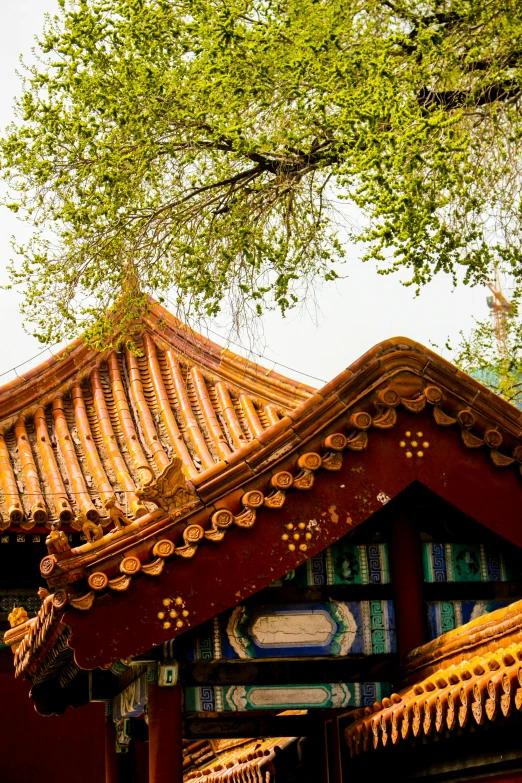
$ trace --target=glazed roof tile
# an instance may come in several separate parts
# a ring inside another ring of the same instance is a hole
[[[447,730],[453,731],[472,723],[480,726],[501,716],[509,717],[513,710],[522,711],[522,600],[509,606],[480,617],[443,635],[410,653],[406,662],[406,688],[361,713],[354,712],[355,722],[346,729],[345,738],[352,756],[421,736],[443,734]]]
[[[252,783],[252,781],[268,781],[275,778],[274,760],[277,754],[296,741],[296,738],[280,738],[274,739],[268,738],[255,740],[246,740],[233,747],[226,748],[227,742],[213,743],[206,741],[192,742],[194,763],[187,763],[190,755],[187,751],[190,746],[188,742],[184,749],[184,767],[188,770],[184,775],[184,781],[192,783],[225,783],[230,780],[236,783]],[[224,746],[221,750],[216,746],[220,744]]]
[[[26,529],[59,521],[81,528],[78,516],[109,524],[103,503],[115,493],[128,514],[140,518],[151,509],[136,496],[136,488],[152,481],[176,456],[180,458],[186,479],[194,479],[247,445],[311,395],[314,389],[286,378],[237,355],[189,329],[157,303],[151,302],[136,343],[140,354],[112,351],[100,356],[79,339],[52,358],[0,389],[0,529],[20,526]]]

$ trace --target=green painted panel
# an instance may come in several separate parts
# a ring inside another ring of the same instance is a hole
[[[185,687],[185,712],[242,712],[264,710],[345,708],[371,705],[390,693],[389,683],[372,683],[345,683],[286,685],[205,686],[205,687]]]

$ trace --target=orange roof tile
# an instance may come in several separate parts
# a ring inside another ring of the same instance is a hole
[[[0,530],[12,525],[30,529],[36,524],[69,523],[81,530],[79,516],[93,522],[110,523],[103,504],[116,493],[128,513],[141,518],[150,510],[136,495],[136,488],[151,482],[177,455],[189,480],[248,444],[310,396],[314,389],[285,378],[237,355],[189,329],[157,303],[152,301],[137,342],[139,356],[127,350],[100,355],[78,340],[55,357],[0,388]]]
[[[274,760],[277,754],[295,742],[297,738],[285,738],[269,739],[247,740],[235,747],[218,752],[211,748],[209,743],[197,751],[207,760],[205,764],[197,763],[202,756],[197,759],[195,764],[184,775],[184,781],[192,783],[225,783],[230,780],[236,783],[251,783],[255,780],[271,780],[275,775]]]
[[[410,686],[360,713],[354,712],[355,722],[346,729],[345,738],[352,756],[368,750],[395,744],[402,740],[455,730],[473,722],[479,726],[488,721],[494,721],[499,714],[508,718],[513,709],[522,711],[522,600],[509,606],[480,617],[443,635],[410,653],[406,663],[406,679]]]

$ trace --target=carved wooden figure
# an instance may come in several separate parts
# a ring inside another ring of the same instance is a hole
[[[91,543],[101,539],[103,535],[103,530],[101,525],[96,524],[86,520],[82,526],[82,530],[87,539]]]

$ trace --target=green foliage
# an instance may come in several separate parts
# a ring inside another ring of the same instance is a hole
[[[364,216],[361,228],[351,230],[351,239],[365,244],[365,257],[379,265],[381,272],[407,269],[410,284],[420,286],[442,271],[473,284],[487,280],[493,263],[520,276],[520,210],[522,10],[518,0],[229,0],[60,0],[60,15],[48,19],[38,46],[38,62],[27,70],[15,125],[7,130],[0,149],[2,170],[11,187],[7,205],[34,223],[33,237],[11,269],[11,283],[25,289],[24,314],[42,341],[54,341],[90,326],[89,340],[105,346],[116,320],[124,332],[146,302],[146,293],[174,290],[179,302],[193,311],[214,316],[226,301],[237,317],[275,306],[285,312],[305,296],[316,279],[335,279],[343,250],[335,203],[341,197]]]
[[[513,311],[505,320],[502,338],[502,346],[499,350],[498,336],[491,321],[477,321],[470,335],[466,338],[461,332],[461,341],[453,359],[458,366],[481,382],[494,392],[518,407],[522,408],[522,322],[515,307]]]

